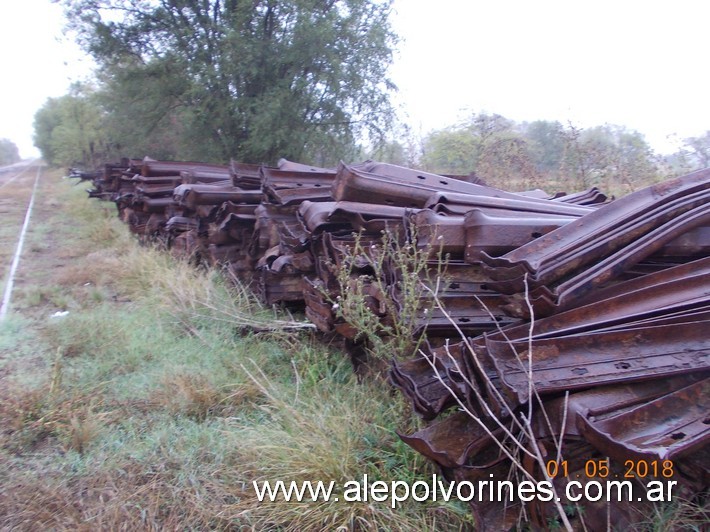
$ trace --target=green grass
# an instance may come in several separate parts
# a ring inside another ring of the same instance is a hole
[[[43,201],[54,197],[57,205],[39,218],[34,251],[23,263],[26,281],[18,292],[16,310],[0,328],[0,348],[5,356],[0,410],[0,483],[14,488],[0,495],[0,527],[24,529],[246,529],[313,530],[321,529],[456,530],[470,528],[473,519],[465,506],[412,502],[393,510],[385,503],[258,503],[252,480],[355,480],[367,473],[372,480],[414,479],[434,472],[432,466],[398,439],[396,431],[412,431],[414,421],[408,406],[381,381],[358,382],[345,355],[320,341],[310,329],[298,330],[298,321],[261,307],[246,291],[235,289],[216,272],[202,271],[134,241],[107,206],[86,199],[84,193],[63,180],[42,185]],[[70,310],[64,318],[49,318],[57,310]],[[261,332],[251,332],[249,325],[257,323]]]
[[[407,502],[392,510],[387,502],[258,503],[251,481],[300,480],[347,482],[367,474],[370,480],[427,480],[436,470],[423,457],[401,442],[396,433],[416,430],[417,420],[400,396],[374,374],[359,383],[346,356],[291,318],[260,306],[249,293],[224,280],[219,272],[199,270],[155,249],[139,245],[116,218],[113,205],[88,200],[82,190],[56,178],[41,185],[40,205],[55,202],[54,209],[38,210],[36,233],[30,228],[30,242],[40,242],[21,264],[24,283],[17,289],[15,310],[0,327],[0,483],[9,489],[0,490],[0,528],[27,530],[165,529],[374,530],[472,530],[473,517],[465,504]],[[708,517],[691,504],[665,506],[649,517],[648,530],[700,530]],[[49,317],[61,308],[70,311],[64,318]]]

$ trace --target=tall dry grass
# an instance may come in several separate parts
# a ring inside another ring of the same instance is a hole
[[[251,482],[255,480],[354,480],[366,473],[374,480],[412,480],[434,472],[424,459],[401,442],[395,432],[415,429],[408,407],[381,382],[358,383],[345,356],[333,347],[320,342],[300,318],[261,307],[248,292],[215,271],[200,270],[129,238],[110,208],[87,200],[79,189],[57,179],[50,190],[59,199],[56,217],[47,219],[62,256],[62,266],[43,273],[36,263],[35,287],[27,287],[27,294],[54,294],[26,301],[25,319],[7,330],[11,337],[0,343],[3,354],[20,345],[29,346],[0,372],[0,481],[7,489],[0,490],[0,528],[73,530],[256,529],[307,530],[330,529],[455,530],[471,528],[472,518],[464,505],[410,502],[393,511],[387,503],[258,503]],[[70,312],[63,318],[47,319],[59,298],[65,298]],[[26,354],[33,363],[19,363]]]

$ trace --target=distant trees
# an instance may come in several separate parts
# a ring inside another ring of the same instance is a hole
[[[659,172],[651,149],[641,134],[619,126],[600,126],[584,130],[565,125],[555,121],[536,121],[528,123],[516,123],[499,115],[477,114],[457,126],[433,132],[423,140],[421,164],[427,170],[442,173],[467,174],[473,171],[479,177],[492,184],[510,189],[533,188],[545,184],[563,188],[579,189],[597,185],[619,192],[632,190],[643,183],[657,179]]]
[[[568,127],[568,140],[562,171],[582,186],[602,185],[608,190],[613,190],[619,193],[632,191],[639,187],[659,179],[660,171],[651,149],[642,134],[619,126],[604,125],[584,130]]]
[[[480,113],[473,115],[466,121],[456,126],[433,132],[423,140],[421,164],[428,170],[441,173],[467,175],[473,172],[479,177],[492,184],[509,189],[528,188],[538,182],[541,173],[536,164],[535,153],[546,148],[535,145],[535,139],[524,134],[523,127],[500,115]]]
[[[689,163],[692,167],[703,168],[710,167],[710,131],[706,131],[703,135],[696,137],[689,137],[684,140],[685,153]]]
[[[102,69],[102,105],[110,117],[113,135],[121,145],[141,154],[156,138],[172,157],[217,161],[275,162],[280,156],[324,165],[350,156],[361,138],[378,139],[393,121],[388,92],[394,87],[386,76],[396,38],[388,22],[391,0],[257,0],[246,2],[231,0],[159,0],[141,3],[131,0],[62,0],[71,26]]]
[[[465,175],[472,171],[477,165],[480,154],[480,140],[466,128],[452,127],[431,132],[422,142],[422,150],[421,165],[428,170],[445,174]]]
[[[21,160],[20,157],[18,148],[13,142],[3,137],[0,141],[0,166],[13,164]]]
[[[109,158],[110,152],[108,137],[110,130],[95,92],[86,86],[74,85],[68,95],[56,98],[49,98],[41,108],[36,112],[34,120],[34,143],[41,153],[44,160],[53,166],[74,166],[93,167]]]
[[[406,146],[400,142],[395,140],[387,140],[377,144],[372,150],[363,157],[359,158],[365,158],[377,161],[384,162],[401,166],[410,166],[411,161]]]
[[[63,119],[61,108],[61,98],[49,98],[41,108],[35,113],[34,122],[34,134],[33,138],[35,146],[39,149],[43,159],[49,164],[55,164],[55,152],[52,139],[54,130],[61,126]]]
[[[452,127],[433,132],[424,139],[422,150],[422,165],[427,168],[441,173],[465,175],[469,173],[477,167],[486,149],[492,140],[512,131],[513,123],[498,114],[488,115],[483,113],[472,116],[466,121]]]
[[[680,148],[677,152],[663,157],[661,163],[665,168],[666,173],[673,175],[678,175],[690,172],[696,170],[710,167],[710,130],[698,136],[683,138]]]

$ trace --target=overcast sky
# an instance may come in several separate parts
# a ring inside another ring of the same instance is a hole
[[[697,136],[710,128],[710,106],[708,102],[708,65],[709,53],[707,25],[710,20],[710,2],[701,0],[647,1],[624,0],[564,1],[446,0],[428,1],[396,0],[395,28],[406,38],[393,71],[413,124],[421,123],[424,130],[442,127],[467,114],[460,110],[495,112],[518,121],[544,119],[571,122],[582,127],[613,123],[641,131],[656,150],[668,150],[668,135]]]
[[[474,112],[498,113],[516,121],[557,120],[585,127],[610,123],[641,131],[656,150],[666,152],[675,148],[667,138],[695,136],[709,130],[707,24],[710,19],[710,2],[703,0],[646,1],[626,0],[508,0],[395,0],[394,27],[402,39],[391,74],[400,91],[397,99],[417,133],[450,125]],[[72,42],[62,36],[61,8],[47,0],[0,0],[0,138],[8,138],[17,144],[23,157],[37,154],[31,140],[33,115],[48,97],[65,94],[70,82],[87,76],[91,65]]]
[[[90,61],[84,58],[76,45],[62,36],[62,9],[48,0],[0,0],[0,124],[0,138],[8,138],[17,144],[22,157],[36,156],[38,153],[32,142],[32,124],[35,112],[41,107],[48,97],[60,96],[66,93],[70,83],[87,75],[90,70]]]

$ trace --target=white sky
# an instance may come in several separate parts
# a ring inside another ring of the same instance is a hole
[[[623,125],[641,132],[657,151],[674,151],[668,136],[680,138],[699,135],[710,129],[710,121],[707,24],[710,19],[710,2],[703,0],[644,1],[626,0],[395,0],[394,28],[403,37],[391,75],[400,89],[398,99],[416,132],[445,127],[474,112],[498,113],[516,121],[557,120],[585,127],[607,123]],[[0,0],[0,137],[15,141],[24,157],[37,154],[32,144],[32,117],[48,97],[65,95],[70,82],[87,76],[91,64],[62,33],[61,8],[47,0]]]
[[[395,27],[405,39],[393,71],[412,123],[424,130],[444,127],[476,111],[497,113],[517,121],[554,120],[586,127],[611,123],[640,131],[657,151],[675,151],[667,136],[694,137],[710,129],[710,110],[708,88],[710,51],[707,26],[710,21],[710,2],[703,0],[644,1],[630,0],[395,0]]]
[[[34,114],[44,103],[48,97],[65,95],[71,82],[81,79],[90,72],[91,61],[84,57],[76,45],[62,36],[63,21],[61,8],[47,0],[0,0],[0,138],[8,138],[18,146],[21,156],[26,157],[39,155],[32,141]]]

